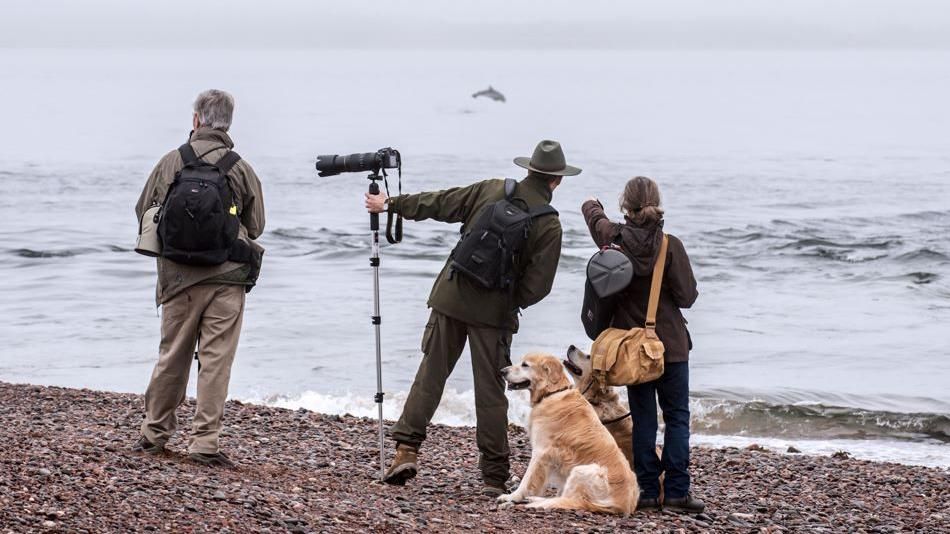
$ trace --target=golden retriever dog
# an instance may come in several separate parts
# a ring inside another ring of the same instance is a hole
[[[609,387],[604,391],[594,384],[590,354],[583,351],[572,345],[567,350],[566,358],[562,363],[573,381],[575,386],[593,407],[599,419],[609,431],[630,465],[630,469],[634,469],[634,465],[632,453],[632,444],[633,424],[628,407],[622,403],[614,387]],[[661,474],[660,479],[661,501],[665,475]],[[662,448],[658,445],[655,450],[658,457],[662,457]]]
[[[560,361],[552,355],[528,354],[520,365],[507,367],[501,370],[510,390],[527,389],[530,393],[531,408],[528,429],[532,450],[528,467],[517,489],[497,499],[504,505],[529,501],[528,507],[547,509],[573,509],[629,515],[635,510],[639,497],[639,488],[630,466],[609,432],[600,422],[592,406],[571,383],[565,375]],[[546,498],[542,495],[550,487],[557,489],[557,496]]]
[[[575,386],[590,403],[602,424],[607,428],[633,470],[632,443],[633,424],[629,409],[621,403],[619,396],[613,387],[609,387],[603,390],[594,383],[591,359],[590,355],[571,345],[568,349],[563,364]]]

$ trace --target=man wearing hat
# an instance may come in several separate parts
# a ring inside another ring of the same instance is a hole
[[[485,494],[496,496],[506,492],[505,484],[509,476],[509,450],[507,434],[507,402],[504,382],[498,371],[510,364],[510,342],[518,327],[518,312],[542,300],[551,290],[560,255],[562,231],[556,211],[544,209],[563,176],[578,175],[581,169],[567,165],[560,143],[544,139],[538,144],[531,158],[521,157],[514,159],[515,164],[528,170],[527,176],[517,184],[511,198],[515,204],[544,215],[533,218],[523,247],[512,265],[515,281],[511,289],[487,288],[471,277],[453,269],[451,255],[435,282],[428,300],[431,313],[422,341],[423,357],[399,420],[390,430],[397,445],[395,458],[386,475],[386,483],[402,485],[417,474],[419,448],[426,436],[426,429],[440,402],[444,386],[467,342],[470,348],[473,372],[477,425],[476,436]],[[449,223],[461,223],[469,229],[484,209],[505,198],[505,180],[490,179],[464,187],[387,198],[384,194],[366,195],[366,207],[370,213],[390,212],[411,220],[431,219]]]

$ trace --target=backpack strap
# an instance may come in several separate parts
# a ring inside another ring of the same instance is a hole
[[[652,331],[655,338],[656,317],[664,272],[669,239],[668,235],[664,234],[659,253],[654,268],[647,311],[645,327],[648,332],[648,337]]]
[[[193,148],[190,143],[191,142],[186,142],[177,149],[183,161],[184,165],[189,165],[197,163],[199,159]]]
[[[532,219],[545,215],[551,214],[555,215],[559,215],[558,211],[554,207],[549,204],[542,205],[533,207],[528,210],[529,214]]]
[[[505,198],[506,200],[511,201],[515,191],[517,183],[516,180],[510,178],[506,178],[504,186]]]
[[[236,163],[242,159],[235,151],[229,151],[214,164],[218,168],[222,175],[227,175]]]

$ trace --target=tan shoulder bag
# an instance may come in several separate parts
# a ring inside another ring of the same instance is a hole
[[[591,350],[594,378],[600,387],[633,385],[656,380],[664,373],[664,346],[656,333],[656,318],[668,247],[668,236],[664,235],[653,273],[645,325],[627,330],[615,328],[609,328],[603,331],[594,342]]]

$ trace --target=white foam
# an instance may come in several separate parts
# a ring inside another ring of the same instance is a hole
[[[350,414],[356,416],[374,418],[378,416],[378,409],[372,394],[358,394],[350,392],[340,395],[334,395],[311,391],[307,391],[295,397],[277,396],[245,399],[247,402],[292,409],[302,408],[324,414]],[[474,394],[473,390],[460,391],[453,389],[445,389],[440,405],[433,418],[433,423],[455,426],[474,426],[476,421]],[[525,425],[530,408],[525,392],[508,393],[510,422],[519,425]],[[387,393],[383,405],[384,419],[397,420],[405,403],[408,392]]]
[[[944,444],[897,441],[893,440],[858,440],[840,439],[818,440],[794,440],[767,437],[701,434],[694,433],[691,438],[692,445],[715,447],[733,446],[742,448],[754,443],[776,452],[785,452],[790,445],[810,455],[828,455],[843,450],[860,459],[937,467],[950,467],[950,447]],[[320,413],[341,415],[346,414],[374,419],[378,414],[372,393],[358,393],[349,392],[338,395],[307,391],[295,397],[281,396],[243,398],[247,402],[291,409],[302,408]],[[454,389],[446,389],[432,422],[453,426],[474,426],[476,421],[474,395],[474,390],[459,391]],[[510,423],[525,426],[530,408],[526,392],[508,392]],[[408,393],[402,391],[385,395],[384,418],[391,420],[398,420]],[[704,413],[701,403],[691,402],[694,419]],[[662,442],[662,425],[658,440]]]
[[[755,444],[776,452],[786,453],[789,447],[793,446],[804,454],[827,456],[839,451],[845,451],[855,458],[867,460],[946,468],[950,467],[950,447],[937,443],[908,442],[892,440],[853,440],[843,439],[821,440],[791,440],[779,438],[721,435],[691,434],[691,445],[715,447],[737,447],[742,448]]]

